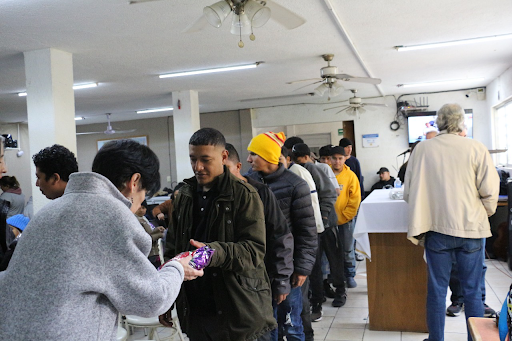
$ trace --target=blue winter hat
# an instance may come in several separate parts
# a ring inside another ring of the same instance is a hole
[[[21,231],[23,231],[26,227],[29,222],[30,219],[22,214],[18,214],[11,217],[6,220],[7,224],[11,225],[17,228]]]

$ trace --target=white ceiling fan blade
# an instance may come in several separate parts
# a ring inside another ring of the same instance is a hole
[[[381,79],[376,78],[362,77],[354,77],[344,74],[338,74],[334,77],[343,81],[352,82],[364,83],[373,84],[379,84],[381,83]]]
[[[293,84],[306,81],[315,81],[324,80],[321,78],[313,78],[311,79],[306,79],[294,81],[288,82],[285,83],[287,84]]]
[[[342,109],[335,113],[336,114],[338,114],[344,111],[346,111],[350,109],[351,107],[350,106],[346,106],[346,107]]]
[[[293,29],[298,27],[304,24],[306,20],[300,16],[286,8],[270,0],[266,2],[266,6],[270,7],[271,13],[271,18],[283,26],[288,29]]]
[[[308,84],[299,88],[293,90],[293,92],[294,92],[309,86],[323,82],[323,78],[322,80],[320,80],[316,82]]]
[[[182,33],[193,33],[198,32],[202,30],[207,26],[209,25],[208,21],[204,15],[201,15],[199,18],[182,31]]]
[[[104,134],[104,132],[82,132],[80,133],[76,133],[76,135],[84,135],[99,134]]]
[[[388,105],[386,104],[369,103],[368,103],[363,104],[366,106],[375,106],[388,107]]]
[[[346,105],[341,105],[343,106],[339,106],[328,108],[322,110],[325,111],[333,109],[341,108],[345,108],[348,106]]]
[[[366,110],[374,111],[377,110],[376,108],[371,106],[366,106],[368,105],[365,104],[361,105],[361,109]]]
[[[160,0],[131,0],[133,1],[129,1],[128,4],[131,5],[142,3],[149,2],[158,1],[162,1]]]
[[[131,129],[129,130],[113,130],[115,134],[128,133],[134,132],[137,130],[135,129]]]

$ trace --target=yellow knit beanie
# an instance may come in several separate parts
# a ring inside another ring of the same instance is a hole
[[[261,157],[268,162],[272,164],[278,164],[281,153],[281,149],[286,139],[284,132],[276,133],[271,132],[267,132],[258,135],[251,140],[247,149]]]

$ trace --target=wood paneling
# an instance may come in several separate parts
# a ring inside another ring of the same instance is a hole
[[[371,262],[367,260],[367,274],[369,309],[369,324],[371,330],[422,332],[427,332],[426,317],[427,275],[426,263],[423,258],[423,247],[412,244],[406,237],[406,233],[369,233],[372,258]]]

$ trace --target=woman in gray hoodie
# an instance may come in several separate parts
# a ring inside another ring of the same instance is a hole
[[[130,140],[117,140],[104,145],[95,157],[92,168],[93,172],[72,174],[62,197],[49,203],[36,214],[24,231],[7,270],[0,274],[0,340],[115,340],[116,336],[118,313],[151,317],[160,315],[168,310],[177,296],[183,280],[190,280],[202,275],[202,271],[195,270],[188,265],[190,257],[166,263],[160,271],[156,270],[147,258],[151,245],[151,238],[140,225],[133,213],[138,209],[147,192],[153,193],[160,188],[159,162],[155,154],[147,147]]]

